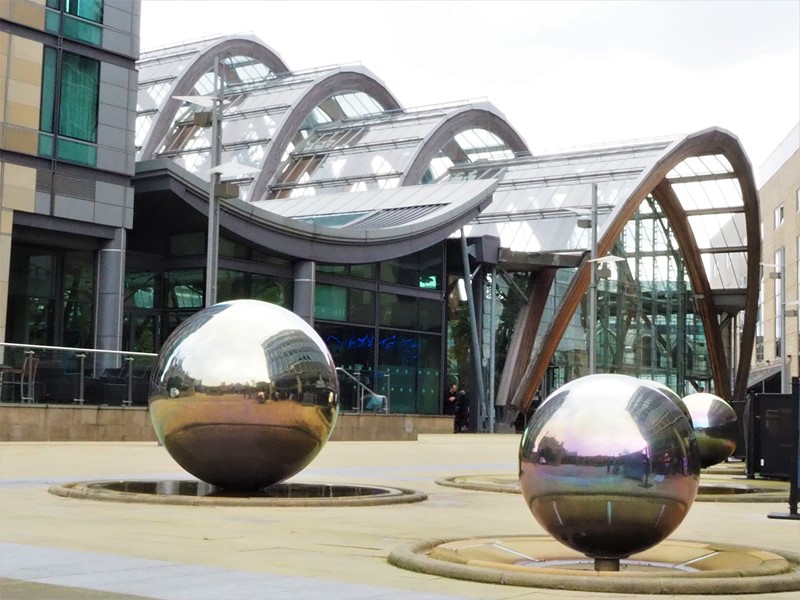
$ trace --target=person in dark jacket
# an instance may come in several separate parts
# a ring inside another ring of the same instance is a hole
[[[448,415],[455,415],[458,396],[457,391],[457,384],[451,384],[445,392],[443,398],[443,414]]]
[[[458,392],[458,396],[456,401],[456,405],[454,423],[454,432],[457,433],[468,431],[469,427],[469,398],[463,389]]]

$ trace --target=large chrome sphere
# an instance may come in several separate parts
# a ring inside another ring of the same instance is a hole
[[[328,439],[338,414],[339,389],[334,363],[324,343],[313,329],[295,314],[278,306],[254,300],[237,300],[218,304],[194,314],[177,328],[162,347],[154,371],[149,402],[151,418],[159,440],[179,465],[201,480],[222,487],[236,489],[259,489],[281,481],[301,471],[319,452]]]
[[[536,520],[553,536],[566,545],[596,559],[619,559],[644,550],[662,541],[680,524],[694,501],[699,485],[699,461],[693,429],[681,410],[663,391],[641,380],[622,375],[598,374],[571,381],[546,398],[527,425],[521,440],[519,459],[521,491]]]
[[[698,441],[701,467],[705,468],[724,461],[735,452],[738,429],[736,413],[726,401],[719,397],[709,393],[702,392],[685,396],[683,400],[691,414],[696,436]]]

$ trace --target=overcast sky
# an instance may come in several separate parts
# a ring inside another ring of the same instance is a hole
[[[717,125],[739,137],[756,170],[800,120],[800,0],[761,1],[529,2],[481,1],[435,2],[208,0],[142,0],[141,50],[214,35],[255,34],[295,70],[338,64],[358,63],[371,70],[406,108],[470,99],[487,99],[497,107],[536,153],[594,144],[689,133]]]

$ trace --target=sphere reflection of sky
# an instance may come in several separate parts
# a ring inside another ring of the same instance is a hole
[[[543,438],[552,438],[561,444],[567,454],[576,454],[582,456],[605,455],[619,456],[644,451],[648,444],[642,435],[638,426],[625,408],[627,398],[621,402],[617,399],[605,398],[597,398],[597,402],[602,408],[588,411],[573,399],[566,400],[536,438],[535,448],[539,447]]]
[[[270,382],[269,365],[262,344],[271,337],[288,330],[301,330],[306,338],[320,348],[320,357],[324,347],[317,339],[317,335],[311,327],[294,314],[276,306],[269,321],[264,319],[264,302],[238,300],[236,311],[220,310],[211,317],[214,325],[199,327],[181,339],[179,351],[170,356],[170,362],[180,366],[187,376],[205,386],[218,386],[229,382],[247,383],[253,385],[257,382]],[[228,303],[222,303],[218,308],[222,308]]]

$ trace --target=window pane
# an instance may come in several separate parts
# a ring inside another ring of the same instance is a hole
[[[65,12],[96,22],[101,23],[103,11],[103,0],[66,0],[64,8]]]
[[[265,275],[253,274],[251,285],[251,298],[278,305],[291,310],[293,301],[293,283],[288,279],[279,278]]]
[[[59,110],[59,134],[90,142],[96,142],[99,82],[99,61],[65,52],[62,56],[61,79],[61,94]]]
[[[102,28],[94,25],[65,15],[63,23],[63,36],[94,45],[99,47],[102,43]]]
[[[126,308],[154,308],[155,288],[155,273],[151,272],[128,272],[125,277],[125,298],[124,302]]]
[[[96,147],[63,138],[57,139],[57,150],[58,158],[69,161],[89,166],[96,166]]]
[[[38,152],[39,156],[47,158],[53,158],[53,137],[49,135],[40,133],[38,143]]]
[[[341,287],[322,284],[317,284],[315,292],[315,318],[337,321],[345,321],[347,318],[347,290]]]
[[[58,35],[60,33],[61,13],[48,10],[45,13],[45,31]]]
[[[40,121],[40,130],[51,133],[53,132],[53,122],[55,95],[56,63],[57,54],[55,48],[44,47],[42,74],[42,91]]]
[[[93,317],[94,266],[93,256],[91,252],[67,252],[64,257],[64,323],[63,344],[72,347],[87,347],[92,345]]]
[[[437,333],[441,332],[442,324],[442,304],[438,301],[423,299],[419,299],[419,330]]]
[[[375,293],[370,291],[354,289],[349,289],[349,303],[348,320],[355,323],[370,324],[374,323],[374,315]]]
[[[385,326],[408,329],[416,329],[416,317],[417,311],[416,298],[408,296],[403,296],[395,294],[382,293],[380,297],[381,321],[380,325]]]
[[[205,284],[202,270],[197,269],[179,270],[165,272],[164,277],[164,307],[169,308],[199,308],[203,307],[204,289]]]

